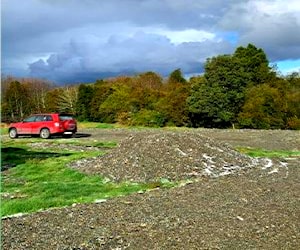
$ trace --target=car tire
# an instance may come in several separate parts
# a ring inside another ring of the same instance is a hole
[[[9,137],[13,139],[14,139],[18,137],[17,129],[15,128],[11,128],[9,131]]]
[[[40,132],[40,136],[42,139],[46,139],[50,138],[51,134],[50,135],[50,130],[48,128],[44,128],[43,129],[42,128]]]

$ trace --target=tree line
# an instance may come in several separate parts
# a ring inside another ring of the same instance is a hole
[[[188,80],[184,78],[180,69],[176,69],[165,79],[155,72],[147,72],[132,76],[123,76],[107,79],[100,79],[93,83],[59,87],[47,81],[39,79],[22,79],[11,77],[2,77],[1,92],[1,103],[2,121],[7,122],[20,119],[32,113],[53,112],[73,113],[79,121],[90,121],[110,123],[117,123],[133,126],[178,126],[224,128],[228,127],[262,129],[300,129],[300,73],[293,73],[284,77],[279,75],[274,68],[270,67],[267,57],[263,50],[250,44],[246,47],[238,47],[233,54],[215,56],[206,60],[204,74],[192,77]]]

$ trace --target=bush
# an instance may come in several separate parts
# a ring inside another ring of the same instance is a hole
[[[293,118],[289,118],[287,122],[287,128],[290,129],[296,130],[300,130],[300,119],[296,117],[291,117]]]
[[[130,121],[130,125],[139,126],[159,127],[161,127],[165,125],[165,119],[163,115],[159,112],[154,110],[152,110],[143,109],[138,112],[132,115]]]

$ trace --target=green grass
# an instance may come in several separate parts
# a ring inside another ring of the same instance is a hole
[[[78,128],[80,132],[80,129],[96,128],[97,129],[114,129],[118,128],[131,129],[162,129],[159,127],[139,126],[132,126],[124,125],[116,123],[113,124],[105,123],[92,122],[82,121],[83,122],[78,122]],[[164,128],[169,128],[167,127],[166,127]]]
[[[38,211],[54,207],[68,206],[74,203],[88,203],[100,199],[105,199],[117,196],[124,195],[142,190],[146,190],[153,187],[153,183],[144,184],[130,183],[113,183],[104,178],[97,176],[86,175],[75,170],[69,168],[65,165],[70,162],[78,159],[92,157],[103,153],[99,152],[63,152],[55,151],[37,150],[30,148],[27,144],[33,141],[42,141],[39,139],[31,139],[12,140],[7,141],[1,144],[2,158],[2,166],[9,163],[16,166],[2,172],[1,185],[1,194],[2,198],[1,211],[1,216],[5,216],[20,213],[25,213]],[[165,186],[161,183],[155,186]]]
[[[252,157],[260,157],[279,158],[296,157],[300,157],[300,151],[296,151],[280,150],[268,150],[256,148],[244,147],[238,147],[237,150],[242,153],[246,154]]]
[[[78,125],[79,129],[90,128],[109,129],[116,128],[117,128],[117,125],[115,124],[102,123],[94,122],[90,122],[84,121],[82,122],[78,122]]]
[[[0,133],[1,135],[8,134],[8,128],[4,127],[1,127],[0,129]]]

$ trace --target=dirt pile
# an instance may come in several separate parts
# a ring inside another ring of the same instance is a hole
[[[286,163],[269,159],[258,159],[246,156],[238,152],[225,143],[221,143],[199,134],[188,132],[167,132],[161,133],[149,132],[147,133],[136,133],[131,135],[122,141],[117,148],[114,149],[104,156],[82,161],[72,163],[71,167],[76,168],[86,173],[98,174],[108,178],[113,181],[130,181],[141,182],[158,181],[162,179],[166,179],[170,181],[182,180],[204,176],[217,177],[237,173],[252,167],[259,167],[265,170],[270,174],[275,173],[281,170],[288,171]]]

